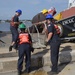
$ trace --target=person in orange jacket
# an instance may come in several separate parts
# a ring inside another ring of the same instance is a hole
[[[22,71],[23,65],[24,56],[26,56],[26,61],[25,59],[26,65],[25,64],[26,67],[25,72],[29,73],[30,72],[31,62],[31,50],[33,53],[34,49],[32,46],[32,40],[30,34],[27,32],[25,32],[26,27],[25,24],[24,25],[23,23],[19,25],[20,30],[21,32],[19,34],[19,39],[18,37],[19,42],[18,49],[19,54],[18,65],[17,70],[18,68],[18,75],[21,75]]]

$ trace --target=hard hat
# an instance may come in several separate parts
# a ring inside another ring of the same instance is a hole
[[[19,12],[17,13],[22,14],[22,12],[19,8],[16,12]]]
[[[53,16],[50,14],[49,13],[46,17],[46,19],[53,19]]]
[[[19,25],[20,30],[21,29],[23,28],[26,29],[26,25],[22,23]]]
[[[43,9],[42,12],[44,14],[48,12],[48,10],[47,9]]]

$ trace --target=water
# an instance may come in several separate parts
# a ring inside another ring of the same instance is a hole
[[[0,31],[10,31],[10,24],[7,22],[3,22],[5,23],[0,23]]]
[[[10,31],[10,23],[6,22],[2,22],[1,24],[0,22],[0,31]],[[24,24],[25,22],[26,27],[29,27],[33,24],[29,21],[25,21]]]
[[[29,21],[24,21],[24,22],[27,28],[28,27],[29,27],[33,24]]]

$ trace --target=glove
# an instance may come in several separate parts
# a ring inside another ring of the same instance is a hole
[[[34,49],[31,45],[30,50],[31,48],[31,52],[34,52]]]
[[[47,46],[48,44],[47,40],[46,42],[45,40],[44,45]]]
[[[14,46],[9,46],[9,52],[12,51],[12,47]]]

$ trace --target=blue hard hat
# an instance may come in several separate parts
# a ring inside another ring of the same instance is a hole
[[[46,19],[53,19],[53,16],[50,14],[49,13],[46,17]]]
[[[17,13],[22,14],[22,12],[19,8],[16,12],[19,12]]]

